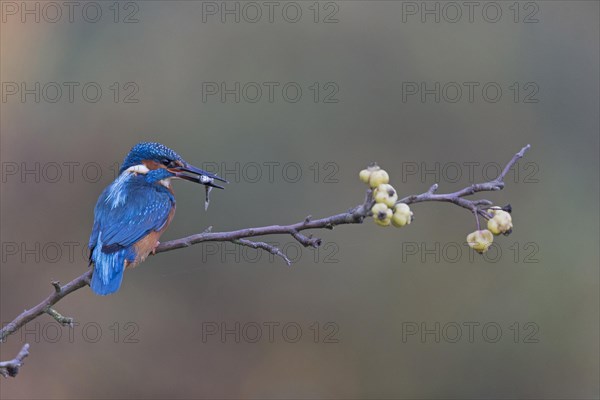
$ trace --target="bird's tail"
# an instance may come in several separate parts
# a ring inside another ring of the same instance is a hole
[[[102,246],[99,242],[92,254],[94,269],[90,287],[97,295],[107,295],[116,292],[119,288],[121,284],[125,267],[126,249],[122,249],[111,253],[106,253],[102,252]]]

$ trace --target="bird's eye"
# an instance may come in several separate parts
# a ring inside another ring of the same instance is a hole
[[[171,161],[167,159],[163,159],[162,162],[163,165],[168,166],[171,164]]]

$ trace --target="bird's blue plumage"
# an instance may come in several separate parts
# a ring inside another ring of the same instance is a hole
[[[115,292],[120,286],[126,261],[133,263],[137,257],[132,246],[153,231],[159,231],[165,226],[171,210],[175,205],[175,199],[171,192],[158,181],[173,175],[165,169],[152,170],[144,175],[137,174],[125,171],[112,184],[103,191],[95,207],[95,218],[89,245],[91,251],[90,262],[94,264],[94,271],[91,284],[91,288],[95,293],[103,295]]]
[[[132,251],[124,248],[112,253],[106,253],[102,251],[101,236],[97,246],[92,251],[92,257],[94,265],[94,271],[90,286],[95,293],[101,295],[107,295],[116,292],[119,288],[121,284],[125,267],[125,259],[134,259],[135,255]]]
[[[144,160],[153,160],[162,161],[163,159],[170,160],[183,161],[182,157],[174,151],[166,146],[155,142],[142,142],[137,144],[133,147],[125,158],[120,170],[121,173],[131,166],[138,165]]]
[[[159,143],[143,142],[134,146],[125,158],[116,180],[103,191],[99,198],[94,211],[94,223],[89,242],[90,262],[94,267],[90,286],[95,293],[105,295],[116,292],[120,287],[126,265],[142,262],[147,255],[155,249],[158,239],[173,216],[175,200],[168,183],[172,177],[202,184],[208,187],[224,188],[214,183],[214,179],[227,183],[225,179],[186,163],[176,152]]]

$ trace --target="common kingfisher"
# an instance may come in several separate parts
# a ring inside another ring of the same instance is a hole
[[[224,188],[214,183],[215,180],[227,183],[225,179],[189,164],[173,150],[159,143],[143,142],[134,146],[125,158],[119,171],[119,175],[100,195],[94,210],[94,223],[89,243],[90,255],[90,264],[94,267],[90,287],[97,295],[106,295],[116,292],[120,287],[125,269],[143,262],[149,254],[154,252],[159,243],[159,238],[167,228],[174,216],[176,205],[174,194],[171,184],[171,179],[181,179],[206,185],[208,194],[209,187]]]

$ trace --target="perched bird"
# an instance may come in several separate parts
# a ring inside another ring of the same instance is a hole
[[[188,164],[174,151],[159,143],[142,142],[134,146],[124,160],[117,178],[100,195],[94,210],[94,223],[89,243],[90,255],[90,264],[94,268],[90,287],[97,295],[106,295],[116,292],[121,284],[125,268],[134,266],[144,261],[149,254],[155,250],[159,243],[158,239],[167,228],[175,213],[175,199],[171,184],[171,179],[182,179],[206,185],[208,194],[209,187],[224,188],[214,183],[214,179],[226,183],[228,182],[218,176]]]

